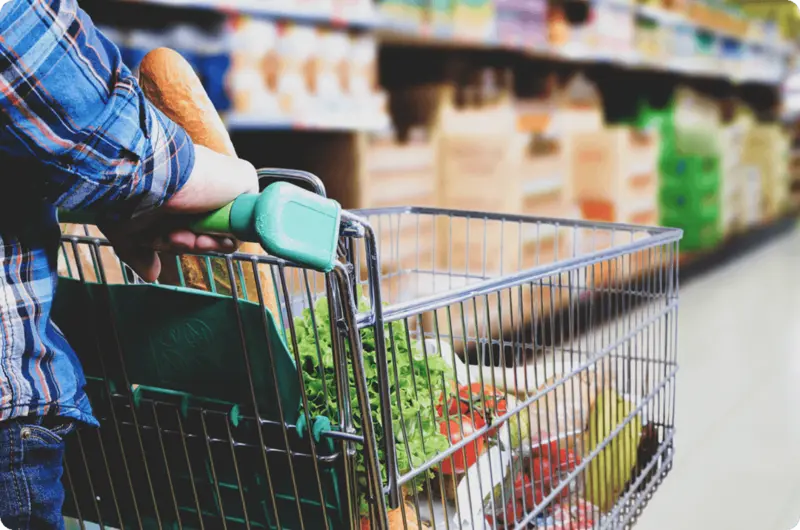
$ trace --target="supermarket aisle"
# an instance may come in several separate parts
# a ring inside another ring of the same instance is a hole
[[[674,469],[641,518],[637,530],[711,529],[744,530],[790,530],[800,521],[800,345],[800,229],[752,255],[686,284],[681,292],[680,325],[676,459]]]

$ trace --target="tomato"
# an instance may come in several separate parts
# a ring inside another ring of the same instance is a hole
[[[517,476],[514,485],[514,494],[521,504],[523,498],[524,498],[525,506],[530,509],[541,504],[544,498],[544,491],[540,482],[536,482],[534,485],[527,474],[522,473]]]
[[[458,390],[456,383],[451,381],[451,387],[450,392],[443,392],[440,398],[439,403],[436,408],[439,417],[444,417],[444,406],[445,398],[449,395],[453,396],[448,399],[448,404],[447,411],[449,416],[455,416],[461,413],[466,413],[469,409],[468,403],[461,403],[459,397],[455,396]]]
[[[461,385],[459,389],[459,397],[462,402],[471,403],[483,413],[484,407],[488,410],[494,411],[498,415],[504,415],[507,411],[507,405],[504,394],[491,385],[481,385],[478,381],[469,385]]]
[[[486,422],[482,415],[478,411],[474,411],[471,416],[471,420],[473,425],[475,429],[481,429],[486,426]]]
[[[479,455],[483,453],[484,447],[484,439],[479,437],[451,455],[442,461],[441,470],[444,474],[449,475],[456,473],[461,474],[466,472],[466,469],[475,463]],[[458,444],[465,438],[470,436],[475,433],[473,423],[469,416],[461,416],[460,420],[454,419],[441,423],[440,428],[441,433],[447,435],[449,430],[449,437],[451,445]]]
[[[554,440],[544,445],[539,447],[537,453],[543,459],[549,460],[550,465],[554,468],[554,475],[561,473],[571,473],[581,462],[580,457],[570,450],[560,447],[559,440]]]
[[[495,527],[495,523],[494,519],[496,518],[498,522],[504,523],[505,525],[510,526],[523,517],[524,513],[522,504],[520,500],[516,499],[517,500],[509,500],[505,508],[504,512],[499,513],[495,518],[487,514],[486,519],[489,523],[491,527]]]
[[[531,461],[531,465],[534,482],[548,488],[551,481],[551,468],[550,461],[544,458],[536,457]]]
[[[557,442],[553,442],[539,448],[539,457],[535,457],[530,463],[534,478],[534,482],[548,492],[558,487],[564,477],[575,469],[580,463],[580,458],[573,452],[565,448],[559,448]],[[562,488],[555,498],[566,501],[572,497],[569,485]]]
[[[501,416],[507,414],[507,401],[503,392],[488,384],[482,386],[478,381],[469,385],[461,385],[459,388],[459,399],[463,413],[469,412],[471,404],[474,415],[475,411],[485,418],[485,424],[492,424],[496,416]],[[497,433],[497,427],[488,430],[487,437],[494,437]]]
[[[559,469],[562,473],[569,473],[575,470],[576,467],[580,465],[580,457],[576,455],[573,451],[568,450],[565,448],[561,448],[560,450],[558,463]]]

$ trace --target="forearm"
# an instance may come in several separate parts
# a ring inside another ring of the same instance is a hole
[[[0,136],[0,148],[15,157],[34,157],[46,168],[35,176],[44,197],[64,209],[91,208],[111,218],[126,218],[161,206],[185,184],[194,166],[195,149],[186,133],[148,103],[131,72],[122,63],[117,48],[96,30],[88,16],[78,8],[75,0],[14,0],[3,8],[0,22],[0,114],[4,124]]]

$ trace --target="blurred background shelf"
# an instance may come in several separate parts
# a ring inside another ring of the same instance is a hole
[[[258,166],[302,168],[320,175],[331,195],[349,209],[414,205],[680,227],[686,233],[681,250],[708,254],[728,241],[785,215],[800,201],[800,147],[795,123],[800,115],[800,82],[793,77],[799,31],[797,8],[772,2],[736,4],[682,0],[623,1],[619,0],[452,0],[425,3],[409,0],[79,0],[105,33],[120,46],[123,60],[134,71],[148,50],[165,45],[181,52],[195,68],[231,132],[238,154]],[[409,249],[387,258],[387,266],[401,267],[418,251]],[[559,234],[550,234],[547,245],[563,245]],[[560,259],[551,249],[534,259]],[[525,257],[538,252],[525,246]]]
[[[237,14],[291,20],[311,24],[358,27],[368,28],[377,25],[377,19],[371,5],[363,2],[328,2],[273,0],[112,0],[123,3],[160,6],[173,9],[206,10],[227,14]]]

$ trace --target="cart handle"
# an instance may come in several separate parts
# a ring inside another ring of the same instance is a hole
[[[360,222],[357,217],[342,211],[340,203],[287,182],[280,181],[269,184],[260,194],[243,194],[227,205],[210,213],[186,216],[178,224],[198,234],[233,236],[241,241],[259,243],[269,254],[289,260],[302,266],[323,272],[330,272],[335,265],[341,225],[344,220],[344,229],[351,235],[358,235]],[[84,211],[67,211],[59,210],[60,222],[76,224],[96,224],[97,215]]]

